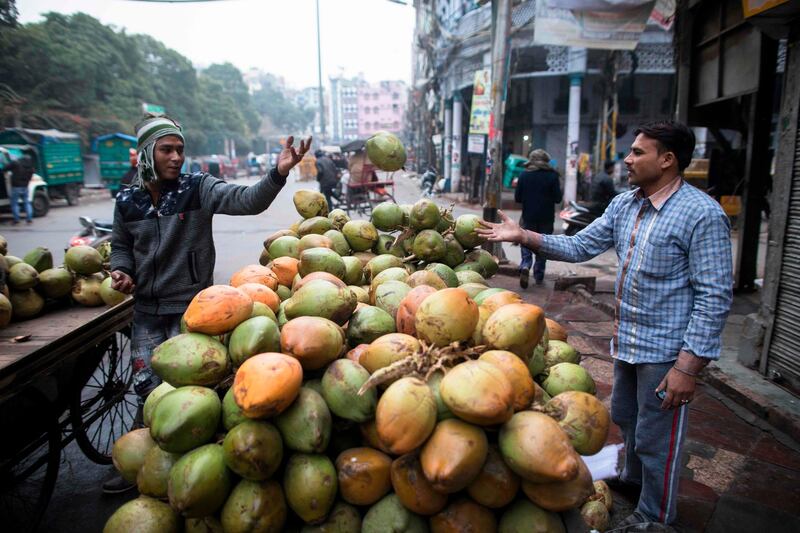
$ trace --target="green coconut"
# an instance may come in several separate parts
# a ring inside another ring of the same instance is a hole
[[[102,271],[103,260],[101,254],[95,249],[89,246],[82,245],[71,247],[65,252],[64,262],[65,266],[74,272],[84,275],[90,275]]]
[[[368,158],[375,166],[381,170],[389,172],[400,170],[406,162],[406,152],[403,144],[398,137],[388,132],[382,131],[376,133],[366,141],[366,150]]]

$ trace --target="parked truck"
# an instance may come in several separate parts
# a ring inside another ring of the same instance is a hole
[[[122,179],[131,167],[130,156],[130,150],[136,148],[137,143],[135,137],[121,133],[113,133],[97,137],[93,144],[93,149],[99,157],[100,173],[103,182],[114,198],[120,188]]]
[[[53,129],[47,130],[40,130],[17,128],[8,128],[0,132],[0,145],[8,150],[26,151],[32,154],[37,174],[43,178],[47,185],[50,199],[65,199],[69,205],[76,205],[79,200],[80,190],[83,184],[83,165],[79,134],[69,133]]]

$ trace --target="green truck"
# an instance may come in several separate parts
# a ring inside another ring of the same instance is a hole
[[[120,188],[122,178],[131,167],[130,156],[130,150],[136,148],[137,142],[135,137],[121,133],[113,133],[100,136],[95,139],[93,145],[93,150],[99,157],[100,174],[103,182],[109,190],[112,196],[115,197]]]
[[[42,177],[47,184],[48,192],[50,199],[66,199],[69,205],[74,205],[78,203],[84,176],[80,139],[79,134],[63,132],[54,129],[46,130],[40,130],[17,128],[7,128],[0,132],[0,145],[10,150],[25,150],[34,154],[36,173]]]

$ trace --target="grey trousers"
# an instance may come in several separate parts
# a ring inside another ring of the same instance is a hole
[[[660,406],[661,402],[655,395],[655,390],[674,363],[632,364],[615,360],[611,408],[612,419],[622,430],[625,448],[624,468],[620,476],[622,480],[641,485],[642,490],[636,511],[649,521],[669,524],[675,520],[681,459],[687,428],[688,404],[676,409],[662,410]]]
[[[180,331],[181,314],[155,315],[134,310],[131,345],[133,370],[134,374],[133,379],[134,389],[141,403],[153,389],[160,384],[161,380],[152,371],[150,363],[154,349],[169,338],[178,335]]]

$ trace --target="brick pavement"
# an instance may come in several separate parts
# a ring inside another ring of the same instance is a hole
[[[759,418],[731,401],[711,387],[701,382],[695,399],[690,406],[689,430],[679,489],[679,531],[739,532],[795,532],[800,530],[800,445],[775,430]],[[589,369],[597,384],[597,396],[609,406],[613,369],[608,350],[613,317],[588,305],[572,292],[554,292],[551,273],[542,286],[531,285],[527,290],[521,290],[516,277],[499,275],[492,279],[492,285],[516,290],[530,303],[543,306],[548,317],[557,320],[567,328],[570,343],[583,355],[582,365]],[[625,517],[636,504],[616,493],[612,523]],[[622,442],[620,430],[615,425],[610,432],[609,443]]]

